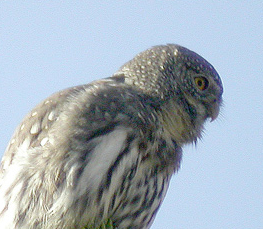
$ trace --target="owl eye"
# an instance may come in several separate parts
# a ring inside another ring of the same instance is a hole
[[[194,79],[195,83],[199,90],[203,91],[207,89],[209,85],[209,81],[204,77],[198,76],[200,77],[195,77]]]

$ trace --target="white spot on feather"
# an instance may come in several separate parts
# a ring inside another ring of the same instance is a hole
[[[51,111],[48,116],[48,120],[51,121],[53,121],[55,116],[55,115],[54,111]]]
[[[40,146],[44,146],[48,141],[48,138],[46,137],[42,139],[40,143],[42,145]]]
[[[34,135],[35,134],[37,134],[40,130],[40,122],[36,122],[32,127],[31,126],[30,133]]]
[[[34,112],[30,115],[33,117],[37,115],[37,112]]]
[[[22,144],[20,145],[19,150],[21,150],[25,151],[29,148],[30,144],[30,137],[26,137]]]
[[[23,123],[20,128],[20,130],[23,130],[25,126]]]

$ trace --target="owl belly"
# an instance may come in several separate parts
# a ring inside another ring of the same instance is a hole
[[[113,196],[109,207],[110,211],[109,217],[118,228],[118,229],[133,228],[149,228],[155,217],[159,207],[163,200],[167,190],[170,180],[170,176],[168,176],[164,173],[158,172],[158,168],[149,169],[149,167],[145,165],[140,166],[135,174],[132,172],[126,176],[123,180],[121,185],[118,190]]]

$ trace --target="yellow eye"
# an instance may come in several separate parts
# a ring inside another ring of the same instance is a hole
[[[207,89],[209,84],[208,80],[204,77],[195,77],[195,80],[194,78],[195,83],[199,90],[203,91]]]

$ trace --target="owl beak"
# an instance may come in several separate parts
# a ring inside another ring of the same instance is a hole
[[[219,103],[216,99],[215,102],[210,105],[208,110],[209,116],[210,118],[211,116],[211,122],[212,122],[218,117],[220,109],[220,101]]]

